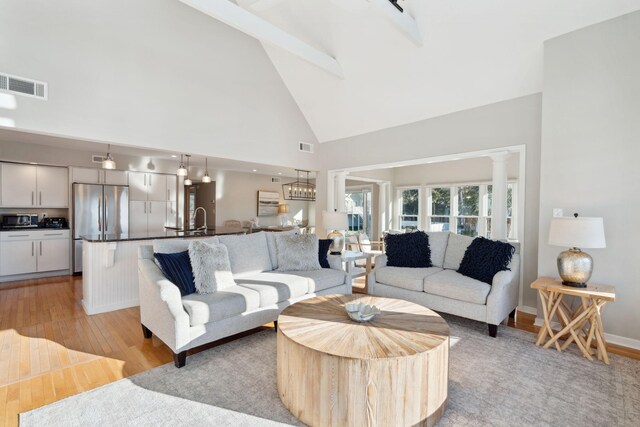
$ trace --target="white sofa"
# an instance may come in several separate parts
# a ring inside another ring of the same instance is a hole
[[[487,323],[490,336],[496,337],[498,325],[509,316],[513,317],[518,304],[520,256],[518,243],[511,243],[516,249],[509,266],[510,270],[498,272],[493,278],[491,285],[457,273],[466,249],[473,239],[469,237],[447,232],[428,232],[433,267],[425,268],[387,267],[387,255],[379,255],[375,260],[375,268],[368,278],[368,292],[372,295],[404,299],[418,303],[431,309]]]
[[[206,239],[212,242],[225,244],[228,249],[231,267],[236,285],[211,294],[193,294],[182,297],[178,288],[166,278],[154,261],[154,251],[167,253],[187,250],[190,240],[154,240],[154,246],[140,246],[138,263],[141,323],[145,339],[154,334],[172,349],[176,367],[182,367],[186,362],[186,353],[189,349],[275,321],[282,310],[292,303],[318,295],[327,294],[350,294],[352,290],[350,277],[343,271],[340,257],[328,256],[331,268],[311,271],[276,272],[277,264],[275,238],[278,233],[261,232],[245,235],[217,236]]]

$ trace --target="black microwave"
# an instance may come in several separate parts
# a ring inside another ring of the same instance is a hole
[[[4,214],[2,218],[2,228],[33,228],[38,227],[38,214]]]

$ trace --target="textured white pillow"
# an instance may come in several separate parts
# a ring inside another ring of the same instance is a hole
[[[193,272],[196,291],[201,294],[212,293],[236,285],[232,275],[228,252],[226,246],[222,244],[210,244],[200,240],[195,240],[189,243],[189,255]]]
[[[318,257],[319,247],[318,239],[317,235],[311,234],[306,234],[302,235],[280,235],[276,237],[278,271],[302,271],[321,270]]]

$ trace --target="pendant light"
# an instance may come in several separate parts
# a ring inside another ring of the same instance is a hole
[[[102,162],[102,168],[111,170],[116,168],[116,164],[110,153],[110,144],[108,144],[107,156],[106,157]]]
[[[189,165],[189,160],[191,156],[192,155],[187,154],[186,156],[187,158],[186,177],[184,181],[184,185],[187,186],[189,186],[193,184],[191,179],[188,177]]]
[[[177,171],[177,176],[187,176],[188,174],[188,172],[183,163],[183,156],[181,153],[181,158],[179,167]]]
[[[209,176],[208,169],[208,160],[206,156],[205,158],[205,173],[202,179],[202,182],[205,183],[211,183],[212,181],[211,177]]]

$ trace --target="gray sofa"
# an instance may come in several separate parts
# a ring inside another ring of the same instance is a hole
[[[154,252],[181,252],[187,250],[190,240],[155,240],[152,246],[140,246],[138,264],[141,322],[144,335],[149,339],[153,333],[172,349],[176,367],[182,367],[186,362],[186,353],[189,349],[275,321],[282,310],[292,303],[318,295],[327,294],[351,294],[351,279],[343,271],[340,257],[328,256],[331,268],[322,270],[286,272],[274,271],[278,268],[275,239],[278,233],[261,232],[247,235],[217,236],[205,239],[211,242],[224,244],[228,249],[232,272],[237,285],[211,294],[193,294],[182,297],[178,288],[166,278],[154,261]]]
[[[498,272],[493,278],[491,285],[457,273],[466,249],[473,239],[469,237],[447,232],[428,232],[433,267],[425,268],[387,267],[387,255],[379,255],[375,260],[375,268],[368,278],[368,292],[372,295],[404,299],[418,303],[436,311],[443,312],[487,323],[490,335],[494,338],[497,334],[498,325],[509,316],[513,317],[518,304],[520,256],[518,243],[511,243],[516,249],[509,266],[510,270]]]

